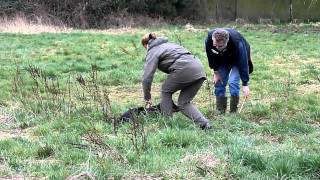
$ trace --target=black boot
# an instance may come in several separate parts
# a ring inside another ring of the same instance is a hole
[[[216,109],[220,114],[224,114],[226,110],[227,106],[227,97],[216,97]]]
[[[236,113],[238,108],[239,100],[239,96],[231,96],[230,103],[230,113]]]

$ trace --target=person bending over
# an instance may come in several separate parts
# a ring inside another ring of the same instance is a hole
[[[180,93],[178,99],[178,107],[181,112],[197,124],[203,129],[210,129],[211,127],[209,122],[202,114],[191,102],[197,93],[206,78],[204,68],[199,59],[195,58],[191,53],[181,46],[168,42],[167,38],[158,37],[153,33],[143,35],[141,42],[147,51],[144,67],[144,71],[142,83],[143,87],[144,97],[146,103],[146,107],[152,106],[151,95],[151,87],[154,75],[157,69],[167,74],[167,78],[162,85],[161,90],[161,96],[160,105],[161,113],[166,116],[172,116],[173,110],[172,95],[176,92],[180,90]]]

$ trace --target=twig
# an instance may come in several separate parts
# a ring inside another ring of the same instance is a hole
[[[182,46],[182,43],[181,38],[176,32],[175,30],[174,33],[174,34],[177,39],[180,46]]]
[[[136,56],[139,56],[139,50],[135,42],[136,41],[131,40],[131,43],[135,50],[136,54]]]
[[[133,147],[136,152],[137,156],[140,157],[141,153],[142,152],[146,150],[147,142],[147,137],[146,133],[144,129],[144,124],[143,120],[141,120],[136,116],[135,115],[130,124],[130,131],[129,129],[126,133],[130,139],[132,143]]]
[[[90,144],[81,144],[69,142],[65,142],[68,144],[78,149],[88,149],[91,151],[92,149],[94,153],[98,155],[99,155],[99,153],[110,156],[113,159],[125,164],[128,164],[128,160],[123,157],[118,150],[112,147],[108,144],[103,142],[101,137],[100,136],[90,133],[83,137],[85,141],[86,141]]]
[[[89,147],[89,145],[75,143],[69,142],[65,142],[65,143],[70,145],[74,147],[74,148],[81,149],[88,149]]]
[[[203,175],[206,176],[208,174],[213,175],[211,171],[209,169],[200,167],[201,166],[196,165],[196,169],[197,168],[203,172],[207,173],[205,174]]]
[[[212,90],[211,87],[215,86],[211,84],[209,78],[208,80],[208,76],[206,81],[207,81],[206,85],[207,83],[207,88],[209,92],[208,94],[209,96],[210,109],[211,113],[214,112],[214,103],[212,94]]]
[[[245,103],[248,98],[246,95],[245,98],[241,105],[239,112],[240,114],[242,111]]]
[[[120,47],[121,51],[126,54],[132,56],[132,55],[128,50],[123,47]]]
[[[224,176],[225,179],[232,179],[232,176],[228,173],[230,173],[230,164],[231,154],[229,146],[227,146],[227,156],[226,163],[225,167],[226,169],[223,176]]]

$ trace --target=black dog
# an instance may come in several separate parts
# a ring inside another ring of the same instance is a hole
[[[152,106],[149,108],[140,107],[132,108],[127,111],[120,116],[119,121],[122,122],[128,122],[136,117],[140,115],[144,115],[154,113],[161,113],[160,104],[159,104],[155,106]],[[178,106],[173,102],[172,101],[173,105],[173,112],[178,112],[179,110]]]

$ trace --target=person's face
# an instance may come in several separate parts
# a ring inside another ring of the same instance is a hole
[[[213,40],[213,46],[220,51],[224,50],[227,46],[228,41],[226,40],[221,39],[223,40],[216,40],[216,38],[211,39]]]

